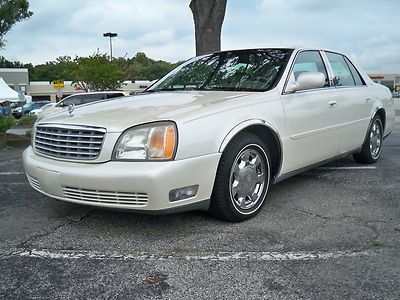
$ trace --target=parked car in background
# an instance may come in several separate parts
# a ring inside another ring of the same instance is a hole
[[[68,96],[60,101],[52,107],[44,111],[40,112],[40,116],[51,113],[59,112],[71,105],[77,106],[85,104],[91,103],[102,100],[111,99],[119,97],[128,96],[129,94],[128,92],[120,91],[100,91],[96,92],[91,92],[75,94]]]
[[[17,106],[17,107],[12,109],[11,112],[14,117],[18,119],[19,118],[23,116],[24,114],[28,114],[33,110],[38,109],[47,104],[51,102],[47,100],[41,100],[39,101],[34,101],[24,104],[21,106]]]
[[[153,213],[170,212],[194,209],[207,209],[215,216],[233,222],[243,221],[256,215],[264,204],[270,185],[289,177],[332,160],[351,154],[357,162],[368,164],[375,163],[382,154],[383,139],[391,133],[395,119],[393,98],[389,88],[374,83],[350,58],[337,52],[312,48],[270,48],[246,50],[225,51],[193,58],[170,72],[142,94],[87,106],[43,118],[36,123],[33,132],[32,146],[23,151],[23,162],[28,180],[34,189],[55,199],[86,205]]]
[[[22,115],[22,107],[25,103],[25,101],[17,101],[19,102],[14,102],[10,104],[11,114],[16,118],[20,118]]]
[[[29,112],[35,109],[37,109],[43,107],[45,105],[50,103],[50,101],[46,100],[43,100],[39,101],[33,101],[29,103],[24,104],[22,107],[22,113],[25,114],[29,114]]]
[[[57,104],[55,103],[48,103],[39,108],[31,110],[29,113],[31,115],[37,115],[41,113],[42,111],[50,108],[55,106]]]
[[[18,106],[16,107],[11,109],[11,113],[14,117],[18,119],[22,117],[23,113],[22,112],[22,106]]]

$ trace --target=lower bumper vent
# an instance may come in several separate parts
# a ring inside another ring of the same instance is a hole
[[[71,187],[63,187],[64,196],[69,199],[83,201],[93,203],[102,203],[122,205],[136,206],[141,207],[147,205],[148,201],[148,195],[145,193],[133,193],[110,191],[105,191],[93,190]]]

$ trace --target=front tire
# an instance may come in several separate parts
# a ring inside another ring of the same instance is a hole
[[[270,184],[271,164],[267,146],[258,136],[248,133],[237,136],[229,143],[222,155],[218,168],[210,205],[210,213],[218,218],[233,222],[240,222],[252,218],[260,211],[265,199]]]
[[[383,125],[380,116],[376,115],[373,119],[369,128],[367,137],[363,145],[362,144],[362,149],[360,153],[353,154],[353,158],[358,162],[364,164],[372,164],[376,162],[379,158],[381,154],[382,149],[383,137]]]

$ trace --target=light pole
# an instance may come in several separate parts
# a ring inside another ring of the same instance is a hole
[[[109,32],[105,33],[103,33],[104,38],[105,37],[109,37],[110,39],[110,60],[112,61],[113,58],[112,53],[112,39],[113,37],[117,37],[118,35],[117,33]]]

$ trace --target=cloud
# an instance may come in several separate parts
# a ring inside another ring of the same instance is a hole
[[[51,60],[63,55],[73,55],[85,56],[94,53],[98,48],[103,53],[109,52],[109,41],[102,36],[103,32],[113,31],[118,33],[118,37],[113,40],[113,55],[133,57],[139,51],[145,52],[150,58],[174,61],[185,59],[194,55],[194,26],[188,0],[128,0],[116,0],[112,1],[100,0],[61,0],[56,2],[48,0],[40,1],[30,1],[34,15],[28,20],[18,23],[7,36],[8,43],[6,50],[0,50],[0,54],[8,58],[36,64]],[[229,0],[222,32],[222,49],[278,46],[314,46],[332,49],[352,54],[364,69],[373,71],[400,70],[399,61],[400,38],[397,38],[399,5],[397,0],[366,1],[362,0],[349,1],[345,0],[253,0],[241,1]]]

